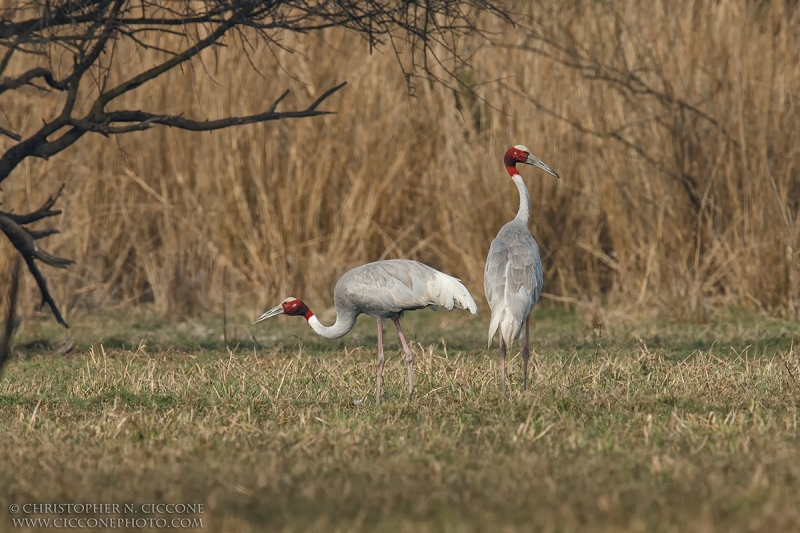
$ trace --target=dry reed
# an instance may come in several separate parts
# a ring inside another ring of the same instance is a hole
[[[601,63],[658,71],[657,88],[674,99],[669,103],[647,94],[631,94],[537,52],[519,48],[532,40],[521,25],[512,32],[488,21],[498,44],[462,43],[474,51],[471,70],[458,72],[468,91],[460,96],[441,84],[417,83],[412,98],[393,54],[386,50],[370,53],[368,44],[341,30],[286,41],[300,52],[262,51],[252,56],[257,72],[233,45],[126,96],[125,105],[207,118],[257,112],[287,87],[294,91],[286,103],[302,105],[335,83],[347,80],[349,85],[326,105],[338,114],[323,118],[262,124],[204,134],[158,129],[111,138],[89,137],[50,161],[26,160],[3,185],[3,205],[20,211],[37,205],[62,182],[67,183],[59,234],[48,241],[50,251],[78,262],[65,273],[48,271],[54,294],[67,313],[152,302],[159,311],[174,315],[221,308],[224,270],[232,303],[254,310],[292,293],[321,304],[330,301],[332,284],[345,270],[363,262],[390,257],[415,257],[462,278],[481,304],[483,261],[493,234],[516,212],[517,194],[501,165],[501,155],[510,144],[524,143],[564,177],[559,181],[523,168],[533,198],[531,227],[542,248],[546,271],[545,292],[581,306],[603,304],[667,311],[676,315],[699,314],[722,304],[795,312],[798,300],[800,117],[794,103],[800,83],[800,44],[797,11],[786,1],[754,3],[743,0],[659,2],[563,3],[552,0],[538,4],[535,13],[555,35],[579,44]],[[14,130],[26,133],[39,125],[45,107],[57,103],[32,90],[3,106]],[[153,63],[157,52],[135,52],[131,44],[119,43],[117,71]],[[672,104],[687,101],[715,120],[715,125]],[[23,294],[33,302],[35,287],[28,279]],[[0,255],[8,261],[10,248],[3,242]],[[604,135],[578,131],[569,121]],[[0,138],[0,151],[11,142]],[[623,146],[632,142],[642,153]]]

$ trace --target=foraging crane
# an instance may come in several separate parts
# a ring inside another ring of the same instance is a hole
[[[499,328],[502,392],[505,393],[506,383],[505,356],[507,348],[520,336],[524,321],[525,327],[524,347],[522,351],[524,376],[523,389],[527,389],[527,372],[529,356],[529,317],[540,296],[543,280],[542,264],[538,247],[528,228],[530,201],[528,190],[516,167],[517,163],[529,164],[540,168],[558,178],[558,174],[531,153],[527,146],[517,145],[510,148],[504,156],[505,167],[518,189],[520,198],[520,206],[515,218],[503,226],[491,244],[484,272],[484,289],[491,311],[491,317],[488,335],[488,343],[490,347],[495,333]]]
[[[337,282],[334,289],[334,301],[337,314],[336,322],[331,326],[323,326],[306,304],[293,297],[286,298],[281,304],[262,314],[254,324],[280,314],[303,316],[318,335],[328,339],[336,339],[342,337],[352,329],[358,315],[364,313],[377,319],[378,335],[378,363],[377,370],[376,403],[380,403],[382,388],[384,361],[383,338],[383,321],[391,318],[395,325],[407,358],[409,395],[413,392],[413,366],[414,356],[405,339],[399,320],[404,312],[428,307],[436,310],[439,305],[449,310],[456,308],[470,311],[473,315],[477,314],[477,307],[470,293],[459,280],[424,264],[411,260],[395,259],[374,262],[357,267],[345,273]]]

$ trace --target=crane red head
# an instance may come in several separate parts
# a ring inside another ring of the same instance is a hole
[[[516,168],[516,163],[522,163],[538,167],[559,179],[559,175],[543,162],[532,154],[528,148],[522,145],[515,145],[508,149],[504,157],[504,163],[508,172],[511,176],[520,175]]]
[[[262,314],[254,323],[255,324],[272,317],[280,314],[284,314],[292,316],[302,316],[307,320],[314,316],[312,311],[299,299],[292,297],[288,297],[279,305]]]

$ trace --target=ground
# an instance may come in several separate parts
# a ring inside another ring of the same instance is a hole
[[[384,403],[375,405],[375,321],[362,317],[353,333],[335,342],[320,339],[298,318],[281,317],[250,327],[248,317],[229,318],[225,345],[219,318],[168,325],[145,312],[73,319],[71,332],[78,346],[69,354],[58,353],[61,331],[47,326],[26,324],[17,340],[16,353],[0,382],[0,522],[5,530],[48,530],[13,520],[23,518],[186,518],[202,520],[202,531],[430,531],[771,532],[800,530],[800,456],[797,422],[800,369],[793,347],[797,323],[730,311],[703,325],[651,322],[595,332],[574,315],[547,309],[537,311],[533,335],[535,352],[529,391],[522,391],[519,346],[514,344],[509,367],[510,394],[501,396],[496,351],[486,348],[484,319],[457,313],[416,312],[403,319],[417,358],[414,396],[407,398],[405,364],[393,328],[386,328],[387,358]],[[129,503],[133,511],[116,514],[34,514],[8,511],[13,503]],[[151,503],[203,504],[202,513],[149,515]]]

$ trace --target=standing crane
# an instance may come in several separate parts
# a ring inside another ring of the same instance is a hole
[[[528,228],[530,201],[528,190],[516,167],[517,163],[529,164],[540,168],[558,178],[558,174],[531,153],[527,146],[517,145],[510,148],[504,156],[505,167],[518,189],[520,198],[519,210],[515,218],[503,226],[491,244],[484,272],[484,291],[491,310],[491,317],[488,335],[488,343],[490,347],[495,333],[499,328],[502,392],[506,390],[506,372],[505,365],[506,351],[515,339],[519,339],[524,321],[525,327],[524,347],[522,351],[524,380],[523,389],[527,389],[527,374],[529,355],[529,317],[540,296],[543,280],[542,264],[538,246]]]
[[[333,326],[323,326],[306,304],[294,297],[287,298],[279,305],[263,313],[254,324],[280,314],[303,316],[318,335],[328,339],[336,339],[342,337],[352,329],[359,314],[367,314],[377,320],[378,342],[378,353],[376,403],[380,403],[382,388],[384,363],[383,334],[383,322],[388,318],[394,322],[405,353],[408,367],[408,379],[409,395],[413,392],[413,366],[414,356],[406,341],[399,320],[404,312],[428,307],[435,310],[440,306],[448,310],[456,308],[470,311],[473,315],[477,314],[477,307],[467,288],[457,279],[416,261],[400,259],[373,262],[354,268],[341,276],[334,288],[334,303],[338,315]]]

